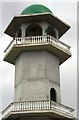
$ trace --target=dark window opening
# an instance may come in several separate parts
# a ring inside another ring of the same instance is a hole
[[[20,28],[17,32],[17,37],[22,37],[21,29]]]
[[[32,24],[28,26],[25,32],[25,35],[26,37],[31,36],[41,36],[42,34],[42,29],[40,25],[36,24]]]
[[[56,101],[56,92],[54,88],[51,88],[50,91],[50,100],[54,101],[55,103]]]
[[[50,35],[54,37],[55,39],[56,37],[56,33],[54,28],[50,26],[49,26],[46,31],[48,36],[49,35]]]

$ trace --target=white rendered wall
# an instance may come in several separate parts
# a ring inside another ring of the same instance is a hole
[[[17,59],[15,63],[15,90],[14,101],[26,101],[43,100],[50,100],[50,90],[51,88],[55,88],[55,89],[57,93],[57,102],[58,102],[62,101],[60,99],[60,84],[59,67],[59,61],[58,57],[57,57],[46,51],[32,51],[30,52],[22,52],[18,58]]]

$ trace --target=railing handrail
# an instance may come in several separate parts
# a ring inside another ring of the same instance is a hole
[[[44,35],[40,36],[32,36],[21,38],[23,37],[15,37],[8,46],[5,50],[4,53],[6,53],[9,48],[11,48],[12,45],[16,44],[31,44],[44,43],[49,43],[54,44],[54,43],[60,47],[63,47],[65,50],[69,50],[70,48],[70,46],[57,39],[50,35]],[[18,42],[19,42],[20,43],[18,43]],[[65,47],[66,48],[64,48],[64,47]]]
[[[2,111],[2,115],[5,116],[5,114],[7,114],[12,111],[19,111],[17,110],[21,111],[25,111],[24,110],[28,111],[31,110],[29,111],[34,110],[46,110],[50,109],[53,110],[53,109],[60,112],[64,113],[71,117],[73,116],[73,111],[75,110],[71,108],[66,106],[59,103],[53,102],[55,101],[47,100],[41,100],[37,101],[28,101],[14,102],[12,103],[8,106]]]

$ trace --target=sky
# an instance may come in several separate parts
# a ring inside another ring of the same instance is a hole
[[[60,74],[61,92],[61,99],[62,103],[75,109],[75,117],[77,114],[77,1],[75,0],[42,0],[42,3],[41,0],[27,0],[26,2],[22,0],[17,0],[17,2],[9,0],[4,1],[6,0],[0,2],[0,13],[2,20],[1,18],[0,27],[0,64],[0,89],[1,93],[0,98],[0,111],[13,101],[14,80],[15,72],[15,66],[8,63],[4,61],[3,60],[5,53],[4,55],[4,51],[12,39],[11,37],[5,34],[4,35],[4,31],[12,19],[14,15],[19,15],[22,11],[24,9],[28,6],[34,3],[39,3],[49,8],[52,12],[54,14],[59,18],[71,26],[67,33],[66,33],[59,39],[62,41],[67,44],[71,46],[71,49],[72,57],[70,58],[60,66]],[[1,114],[0,117],[1,119]]]

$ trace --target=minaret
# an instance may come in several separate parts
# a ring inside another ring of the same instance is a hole
[[[14,95],[14,102],[9,105],[2,113],[3,114],[3,118],[1,118],[6,120],[10,119],[23,120],[29,119],[28,120],[38,119],[36,120],[42,120],[47,119],[45,120],[61,119],[65,120],[74,119],[73,112],[74,110],[71,108],[61,104],[60,80],[60,75],[59,66],[69,58],[71,57],[70,48],[71,47],[59,40],[59,38],[71,27],[62,21],[57,17],[46,7],[42,5],[38,4],[33,4],[22,11],[21,15],[17,16],[14,16],[14,17],[10,23],[5,31],[6,35],[7,34],[14,38],[13,39],[12,41],[6,49],[5,52],[4,61],[6,61],[14,65],[15,65],[15,74]]]

